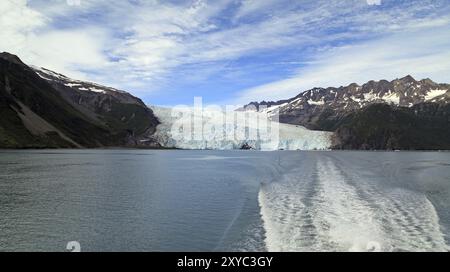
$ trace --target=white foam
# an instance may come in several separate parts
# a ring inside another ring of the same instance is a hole
[[[266,233],[266,246],[269,251],[448,251],[444,236],[440,229],[439,218],[432,204],[425,195],[413,192],[405,189],[385,190],[375,183],[366,181],[357,175],[349,175],[331,159],[317,158],[315,163],[317,171],[303,167],[296,169],[291,169],[278,181],[262,186],[259,195],[260,210]]]
[[[375,211],[369,206],[367,202],[359,197],[355,188],[345,182],[344,178],[338,171],[332,161],[318,161],[318,175],[320,187],[318,194],[320,200],[317,204],[316,210],[315,223],[319,228],[321,235],[325,236],[329,239],[325,245],[327,249],[334,249],[340,251],[353,251],[382,250],[380,245],[384,235],[378,222],[375,218]]]

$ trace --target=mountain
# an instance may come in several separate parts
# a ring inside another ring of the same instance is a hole
[[[245,106],[242,110],[256,110],[268,113],[270,115],[279,114],[280,122],[298,125],[302,125],[310,129],[332,131],[336,129],[336,124],[346,116],[352,112],[356,112],[372,104],[386,104],[395,107],[404,107],[409,108],[421,103],[431,102],[441,104],[449,103],[450,99],[450,84],[438,84],[429,79],[417,81],[410,75],[400,79],[396,79],[390,82],[385,80],[377,81],[371,81],[361,86],[354,83],[344,87],[335,88],[331,87],[327,88],[315,88],[301,93],[295,97],[290,99],[273,102],[253,102]]]
[[[361,86],[354,83],[345,87],[333,88],[315,88],[304,92],[290,99],[273,102],[252,102],[239,110],[264,112],[272,119],[278,113],[280,122],[297,125],[302,125],[310,129],[334,132],[333,145],[335,149],[355,149],[370,150],[399,149],[403,150],[422,149],[436,150],[441,149],[450,150],[450,84],[437,84],[429,79],[417,81],[410,76],[390,81],[371,81]]]
[[[359,111],[354,112],[346,116],[340,123],[334,135],[332,144],[334,149],[378,150],[450,150],[450,104],[426,103],[421,103],[410,108],[406,107],[393,107],[386,104],[373,104],[366,107]]]
[[[71,79],[63,75],[41,68],[31,67],[23,63],[17,56],[7,53],[0,53],[0,148],[83,148],[106,147],[155,147],[159,145],[150,139],[159,122],[151,110],[139,99],[126,92],[95,84]]]
[[[266,143],[259,140],[249,141],[244,138],[234,141],[227,141],[220,138],[208,141],[175,140],[170,129],[173,124],[180,123],[169,115],[169,111],[155,108],[163,123],[158,120],[153,111],[139,99],[126,92],[97,84],[73,79],[47,69],[27,66],[17,56],[7,53],[0,53],[0,148],[87,148],[110,147],[157,148],[162,146],[176,148],[216,148],[221,149],[250,147],[254,149],[325,149],[332,146],[336,149],[408,149],[450,149],[450,84],[437,84],[428,78],[418,81],[409,76],[391,81],[371,81],[360,86],[356,84],[337,88],[315,88],[302,93],[293,98],[274,102],[253,102],[241,109],[245,111],[258,111],[273,118],[278,113],[281,124],[277,141]],[[232,125],[245,132],[252,127]],[[205,121],[215,124],[224,119],[220,118]],[[303,126],[309,129],[329,132],[306,130]]]

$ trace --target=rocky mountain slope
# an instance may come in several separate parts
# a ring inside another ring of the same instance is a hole
[[[67,148],[96,147],[153,147],[158,145],[152,141],[150,136],[154,133],[159,122],[150,109],[139,99],[125,92],[91,83],[74,80],[46,69],[26,66],[17,56],[6,53],[0,53],[0,148],[54,148],[63,147]]]
[[[426,103],[421,103],[410,108],[406,107],[394,107],[384,104],[374,104],[366,107],[359,111],[354,112],[346,116],[339,124],[333,138],[333,145],[335,149],[380,150],[450,150],[450,104]]]
[[[312,129],[334,131],[336,128],[336,123],[350,113],[360,110],[369,105],[380,103],[394,106],[395,107],[412,107],[418,104],[428,102],[443,104],[450,103],[450,84],[438,84],[429,79],[417,81],[409,75],[403,78],[390,81],[383,80],[379,81],[371,81],[361,86],[355,83],[345,87],[333,88],[315,88],[304,92],[291,99],[274,102],[253,102],[245,106],[244,109],[249,110],[255,110],[267,112],[270,115],[279,114],[280,122],[298,125],[302,125]]]
[[[429,79],[417,81],[411,75],[391,81],[371,81],[363,85],[351,84],[345,87],[333,88],[315,88],[304,92],[293,98],[275,102],[253,102],[240,109],[267,113],[269,117],[274,118],[277,114],[280,122],[297,125],[302,125],[310,129],[330,131],[335,132],[334,139],[334,147],[340,149],[450,149],[450,84],[437,84]]]

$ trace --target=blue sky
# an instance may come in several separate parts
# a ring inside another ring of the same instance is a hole
[[[403,1],[399,0],[316,0],[294,1],[274,0],[154,1],[124,0],[120,1],[88,0],[2,0],[0,4],[0,50],[17,54],[27,63],[48,68],[78,79],[89,80],[128,91],[142,98],[146,103],[162,105],[193,104],[193,96],[202,96],[205,103],[224,104],[239,104],[260,100],[273,100],[289,98],[309,88],[346,85],[353,82],[362,83],[372,79],[392,79],[410,74],[418,78],[429,78],[441,82],[450,82],[450,0]]]

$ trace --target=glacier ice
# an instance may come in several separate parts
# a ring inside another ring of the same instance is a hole
[[[188,107],[181,109],[150,106],[161,123],[152,137],[163,146],[169,148],[192,149],[211,149],[215,150],[240,149],[245,146],[258,150],[325,150],[330,148],[331,144],[331,133],[320,131],[312,131],[300,126],[284,124],[269,120],[268,114],[253,112],[254,113],[235,111],[226,112],[218,109],[209,109],[205,108],[200,111]]]

